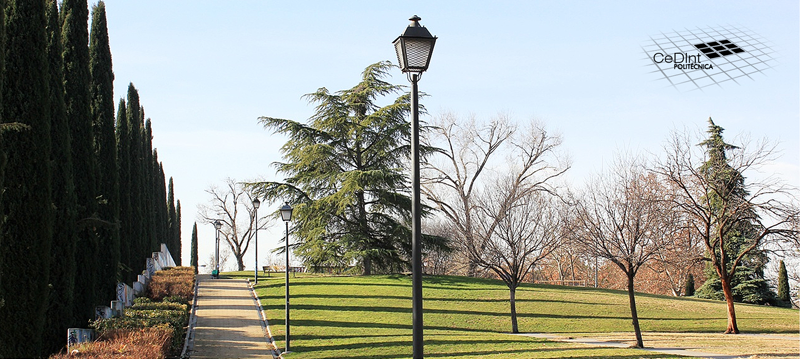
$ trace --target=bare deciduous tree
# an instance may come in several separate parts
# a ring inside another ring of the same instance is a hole
[[[670,210],[665,207],[658,188],[658,182],[653,179],[654,175],[647,176],[643,167],[636,159],[619,157],[609,172],[590,181],[583,196],[576,204],[575,238],[591,253],[605,259],[623,271],[627,278],[627,288],[633,325],[636,337],[637,347],[643,347],[643,343],[636,306],[634,287],[635,277],[640,268],[656,256],[658,249],[674,227],[670,220]]]
[[[237,262],[237,270],[244,271],[244,257],[255,235],[256,228],[262,230],[270,226],[269,216],[261,216],[256,223],[253,201],[254,197],[246,191],[244,185],[228,177],[223,188],[212,186],[205,191],[211,196],[209,205],[198,205],[198,220],[204,223],[212,223],[217,219],[224,224],[220,230],[220,240],[228,245]]]
[[[725,144],[719,135],[723,131],[709,119],[711,138],[703,142],[701,136],[674,133],[665,148],[665,156],[656,167],[655,171],[664,177],[673,186],[678,189],[671,199],[675,208],[691,221],[691,232],[703,240],[707,260],[719,275],[727,305],[728,324],[725,333],[739,333],[735,315],[734,300],[730,281],[743,258],[748,254],[771,242],[788,242],[797,244],[800,215],[793,189],[772,176],[760,181],[748,177],[748,182],[743,181],[746,173],[757,172],[758,168],[772,161],[775,155],[775,145],[762,141],[752,144],[745,139],[738,147]],[[736,237],[743,241],[735,253],[730,253],[730,246],[726,244],[743,225],[756,229],[752,235]],[[728,174],[723,176],[713,174],[703,169],[710,165],[721,169]],[[698,143],[704,144],[704,149]]]
[[[556,223],[558,217],[549,198],[556,193],[552,182],[570,167],[556,150],[561,143],[560,137],[549,134],[543,125],[534,122],[520,129],[510,123],[506,116],[499,116],[487,124],[478,124],[474,119],[462,124],[452,115],[445,115],[437,120],[429,143],[443,149],[441,153],[444,160],[438,163],[433,159],[427,164],[424,191],[427,198],[453,226],[453,234],[460,250],[467,254],[470,262],[468,273],[474,277],[479,267],[498,276],[509,286],[512,326],[513,332],[518,332],[516,313],[515,291],[532,268],[554,248],[557,236]],[[498,161],[493,158],[504,154],[506,161]]]

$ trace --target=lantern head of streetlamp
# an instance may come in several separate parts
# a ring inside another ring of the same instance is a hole
[[[254,198],[252,203],[255,210],[259,208],[261,203],[259,199],[257,197],[255,198]]]
[[[427,70],[429,65],[432,53],[437,37],[433,36],[425,27],[419,24],[420,17],[415,15],[409,19],[411,23],[406,29],[403,34],[393,41],[401,70],[405,73],[421,73]]]
[[[219,230],[222,228],[222,224],[219,220],[215,220],[214,223],[213,223],[216,229]]]
[[[288,203],[285,203],[280,209],[281,216],[283,221],[287,222],[291,221],[291,220],[293,209]]]

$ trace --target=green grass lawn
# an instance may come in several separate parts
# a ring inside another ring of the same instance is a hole
[[[301,275],[290,280],[291,300],[291,358],[406,358],[411,356],[411,280],[404,276],[331,277]],[[507,287],[500,281],[460,277],[437,276],[424,278],[425,356],[433,358],[458,358],[478,356],[485,358],[611,358],[670,357],[666,355],[631,349],[603,348],[508,335],[510,325]],[[517,306],[520,331],[542,333],[632,332],[626,292],[610,290],[539,285],[524,285],[517,290]],[[642,330],[646,332],[723,332],[726,326],[725,302],[638,294],[637,301]],[[796,333],[798,329],[798,314],[796,310],[739,304],[736,308],[739,327],[743,332],[778,333]],[[284,349],[284,281],[282,276],[274,274],[267,278],[261,277],[256,289],[266,313],[277,345]],[[226,273],[231,276],[252,278],[252,272]]]

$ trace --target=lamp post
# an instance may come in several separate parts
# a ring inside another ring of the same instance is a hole
[[[258,264],[257,260],[258,256],[258,216],[257,212],[260,205],[260,201],[258,198],[254,198],[252,203],[254,208],[255,228],[255,256],[254,275],[255,279],[254,282],[257,286],[258,282]]]
[[[218,219],[213,222],[216,230],[215,254],[215,268],[213,272],[212,273],[212,277],[217,278],[219,277],[219,238],[220,230],[222,226],[222,224]]]
[[[411,138],[412,160],[412,306],[413,328],[413,359],[423,359],[423,324],[422,301],[422,272],[421,249],[421,230],[420,219],[421,215],[420,194],[420,177],[419,140],[418,82],[423,72],[427,70],[437,37],[431,35],[427,29],[419,24],[420,17],[415,15],[409,19],[411,23],[399,37],[393,41],[401,70],[405,73],[412,85],[411,107],[412,115],[412,131]]]
[[[285,327],[286,347],[285,352],[289,352],[290,348],[290,303],[289,280],[289,236],[288,225],[291,220],[293,208],[286,202],[280,209],[281,216],[286,225],[285,250],[286,255],[285,276]]]

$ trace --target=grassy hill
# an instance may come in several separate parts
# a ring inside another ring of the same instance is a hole
[[[288,358],[408,358],[411,354],[411,280],[405,276],[337,277],[299,276],[291,279],[291,353]],[[424,278],[425,357],[542,358],[564,357],[611,358],[670,357],[665,355],[630,349],[594,348],[578,344],[549,342],[540,339],[507,335],[510,325],[507,288],[501,281],[445,276]],[[517,306],[520,332],[555,333],[588,333],[632,332],[626,292],[612,290],[539,285],[525,285],[517,290]],[[639,294],[637,300],[641,325],[644,332],[723,332],[726,327],[725,302]],[[772,333],[798,333],[798,311],[787,309],[739,304],[736,308],[739,327],[743,332]],[[256,289],[267,315],[272,332],[280,348],[284,348],[284,285],[282,276],[273,274],[271,278],[261,278]],[[236,272],[230,276],[252,277],[252,272]],[[646,333],[644,337],[646,347],[648,338]]]

